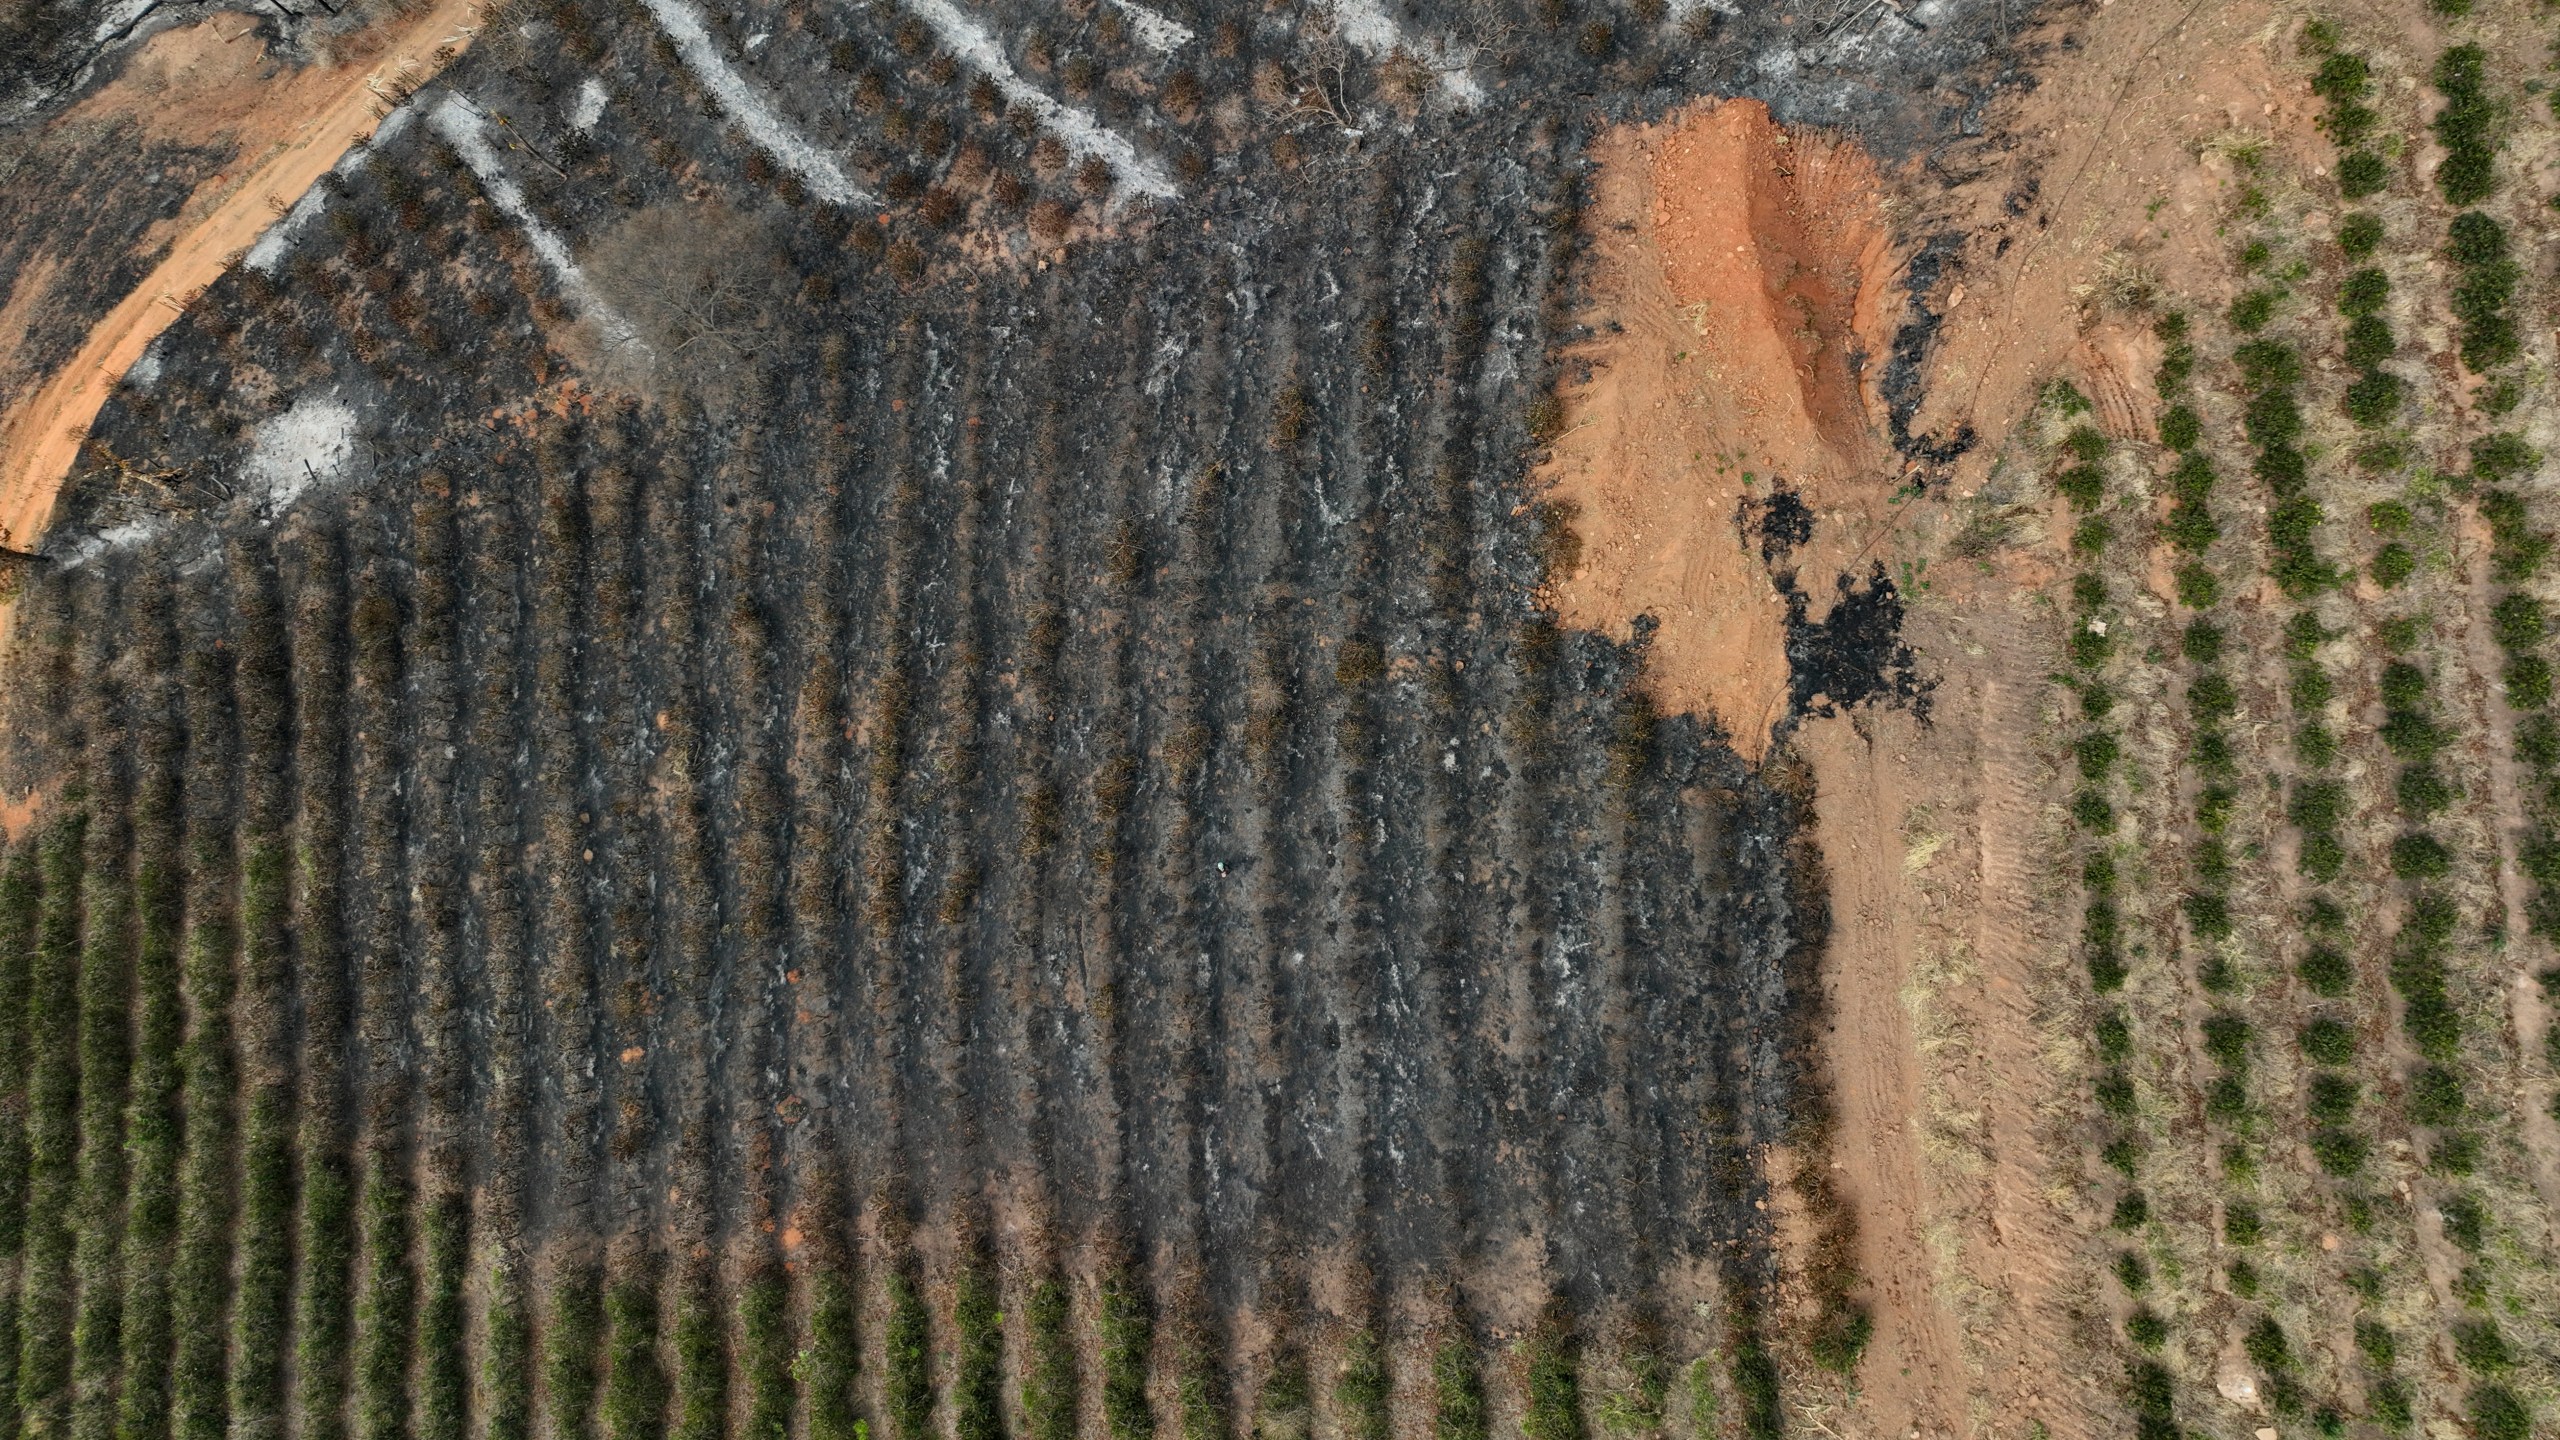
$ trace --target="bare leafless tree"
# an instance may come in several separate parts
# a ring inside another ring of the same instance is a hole
[[[1338,17],[1330,5],[1320,5],[1309,14],[1302,28],[1302,58],[1300,74],[1290,75],[1284,112],[1299,124],[1329,125],[1346,132],[1360,129],[1357,111],[1348,94],[1349,49],[1342,35]]]
[[[597,244],[587,261],[593,276],[645,341],[661,374],[705,395],[732,393],[751,370],[758,336],[770,327],[777,307],[787,299],[789,281],[778,246],[763,219],[714,204],[671,203],[640,211],[621,222]]]

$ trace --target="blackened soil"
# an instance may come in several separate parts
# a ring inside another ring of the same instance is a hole
[[[1803,501],[1799,492],[1782,480],[1777,480],[1766,499],[1747,496],[1740,502],[1737,522],[1746,536],[1757,537],[1764,566],[1782,566],[1794,550],[1812,537],[1815,520],[1813,512]]]
[[[1779,577],[1789,610],[1787,652],[1790,665],[1792,716],[1826,716],[1869,703],[1885,703],[1907,708],[1925,723],[1934,682],[1922,674],[1916,655],[1902,637],[1904,604],[1882,562],[1873,562],[1863,584],[1844,573],[1835,578],[1835,599],[1821,620],[1809,619],[1812,597],[1799,587],[1793,574]]]
[[[24,332],[8,337],[8,369],[0,375],[29,393],[74,354],[93,322],[138,285],[157,258],[138,246],[147,230],[174,217],[188,196],[229,157],[232,147],[223,143],[193,146],[149,139],[130,118],[0,132],[0,307],[16,302],[27,324]],[[42,283],[42,301],[32,298]]]
[[[1969,452],[1977,439],[1969,423],[1961,426],[1950,436],[1914,435],[1910,423],[1925,395],[1921,370],[1941,321],[1936,290],[1956,259],[1965,236],[1957,231],[1933,235],[1913,256],[1906,269],[1905,282],[1911,297],[1908,317],[1896,330],[1880,390],[1886,401],[1889,435],[1896,450],[1908,459],[1942,466]],[[1928,473],[1925,468],[1918,472],[1920,483],[1925,486]]]

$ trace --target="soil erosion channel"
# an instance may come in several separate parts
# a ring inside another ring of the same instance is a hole
[[[246,154],[189,201],[186,211],[196,217],[149,276],[94,327],[76,355],[0,428],[0,543],[33,550],[48,521],[54,500],[96,413],[153,339],[178,317],[188,299],[220,276],[250,244],[353,146],[371,136],[381,116],[381,83],[422,81],[466,45],[480,0],[440,0],[370,55],[336,69],[324,84],[288,83],[276,86],[275,103],[309,107],[298,119],[261,118],[260,130],[281,137],[261,155]],[[220,16],[198,25],[223,24]]]

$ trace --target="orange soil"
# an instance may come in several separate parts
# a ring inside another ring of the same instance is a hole
[[[52,786],[35,786],[14,800],[0,794],[0,840],[14,842],[24,833],[42,811],[46,802],[50,800]]]
[[[1568,623],[1625,637],[1640,613],[1659,621],[1646,674],[1665,708],[1716,715],[1748,758],[1758,759],[1787,698],[1784,603],[1736,519],[1739,506],[1783,476],[1823,518],[1812,548],[1792,561],[1823,574],[1863,543],[1897,478],[1878,403],[1851,358],[1881,359],[1889,334],[1892,267],[1876,169],[1852,142],[1782,132],[1758,101],[1706,102],[1603,140],[1588,220],[1595,243],[1593,339],[1577,355],[1592,378],[1565,391],[1565,425],[1538,477],[1551,499],[1571,507],[1583,545],[1581,567],[1555,577],[1551,597]]]
[[[76,356],[0,426],[0,543],[31,550],[39,539],[93,417],[148,344],[354,144],[370,137],[384,109],[377,87],[417,83],[466,45],[480,0],[442,0],[352,63],[273,74],[258,46],[222,35],[244,22],[224,15],[152,37],[119,78],[70,114],[129,111],[154,130],[195,138],[224,129],[241,133],[241,158],[189,197],[168,254],[147,278],[94,327]]]
[[[2096,1269],[2065,1181],[2080,1155],[2067,1118],[2080,1084],[2072,1011],[2053,1002],[2075,984],[2071,955],[2042,877],[2052,865],[2046,724],[2048,617],[2017,569],[1963,570],[1906,623],[1906,637],[1928,654],[1938,683],[1933,723],[1924,730],[1905,712],[1870,712],[1809,723],[1796,741],[1812,765],[1835,923],[1824,979],[1833,1028],[1825,1046],[1838,1117],[1831,1162],[1860,1219],[1859,1271],[1877,1323],[1854,1405],[1834,1428],[1843,1439],[1969,1436],[2015,1440],[2039,1427],[2061,1440],[2116,1430],[2115,1375],[2077,1364],[2079,1328]]]

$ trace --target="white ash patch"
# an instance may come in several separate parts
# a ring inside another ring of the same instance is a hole
[[[480,114],[459,96],[448,96],[438,105],[431,122],[479,178],[489,200],[519,226],[531,247],[551,270],[562,291],[590,322],[596,325],[609,349],[647,348],[628,321],[600,296],[576,263],[565,241],[535,214],[485,138]]]
[[[338,169],[341,174],[352,173],[353,166],[361,164],[366,153],[383,147],[398,137],[415,118],[416,106],[404,102],[384,115],[369,138],[352,149],[339,163]]]
[[[834,159],[814,146],[778,115],[762,95],[753,88],[720,56],[701,18],[681,0],[642,0],[686,65],[718,99],[753,143],[794,174],[820,198],[838,206],[869,203],[873,198],[852,181]]]
[[[605,87],[599,79],[590,76],[580,87],[570,117],[571,128],[580,133],[591,132],[601,118],[608,98]]]
[[[247,477],[263,507],[271,514],[282,511],[314,484],[341,479],[353,454],[357,422],[355,411],[332,393],[306,394],[285,411],[259,424],[247,464]]]
[[[1017,74],[990,33],[949,0],[903,0],[907,8],[933,28],[962,64],[990,79],[1006,100],[1032,110],[1041,125],[1062,140],[1073,158],[1098,155],[1114,167],[1118,194],[1135,193],[1170,199],[1180,191],[1161,166],[1139,154],[1132,141],[1099,123],[1089,112],[1063,104],[1036,89]]]
[[[92,43],[102,44],[134,25],[153,8],[157,0],[118,0],[108,8],[93,32]]]
[[[159,341],[155,340],[145,348],[125,374],[125,383],[135,389],[147,391],[156,384],[162,373],[162,360]]]
[[[1443,91],[1456,103],[1472,108],[1484,101],[1484,91],[1469,69],[1470,57],[1443,36],[1416,41],[1408,38],[1378,0],[1334,0],[1329,17],[1341,39],[1370,60],[1382,63],[1401,52],[1414,56],[1437,75]]]
[[[1196,38],[1193,30],[1170,17],[1131,0],[1111,0],[1113,7],[1127,17],[1131,28],[1142,45],[1159,54],[1170,54]]]
[[[59,561],[64,569],[76,569],[108,554],[146,543],[161,533],[162,526],[155,519],[139,518],[108,527],[84,539]]]
[[[135,519],[103,530],[94,538],[108,549],[120,549],[143,543],[159,533],[161,526],[151,519]]]
[[[1343,40],[1371,60],[1383,63],[1401,51],[1419,60],[1436,75],[1445,94],[1456,103],[1471,108],[1482,103],[1486,94],[1470,70],[1470,56],[1445,37],[1428,37],[1418,41],[1408,37],[1384,9],[1379,0],[1338,0],[1331,14]]]
[[[282,263],[301,234],[326,207],[326,188],[315,184],[276,222],[268,227],[248,250],[243,262],[247,267],[272,276]]]

